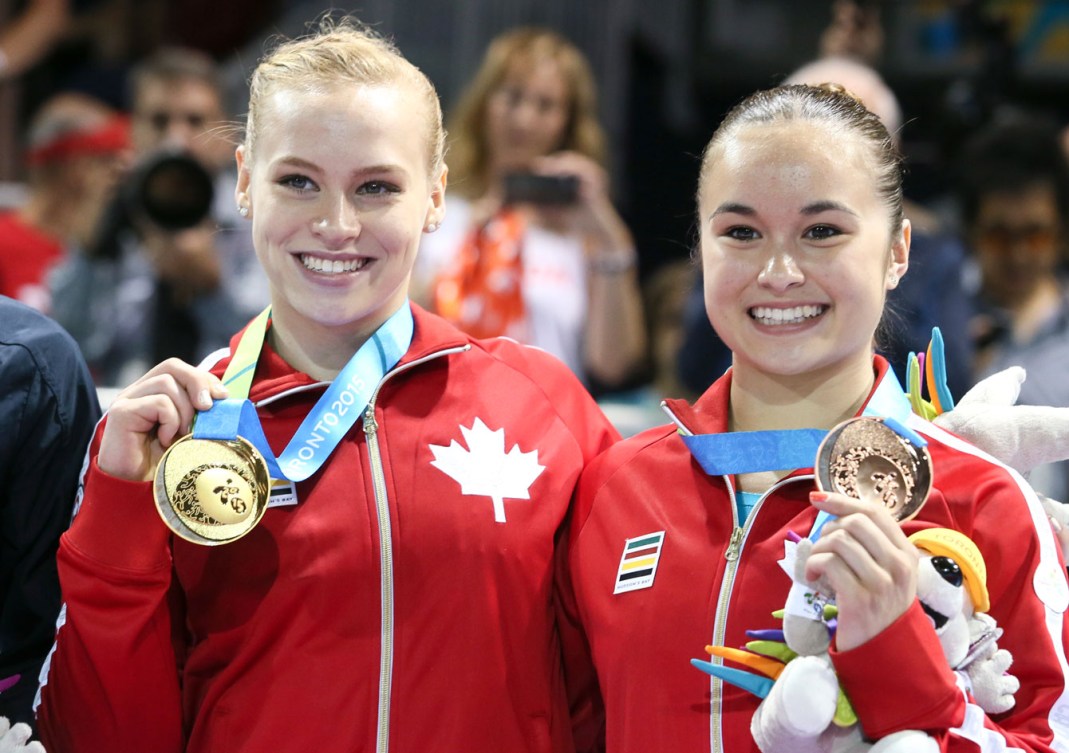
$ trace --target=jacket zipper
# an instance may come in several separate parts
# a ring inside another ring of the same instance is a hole
[[[366,436],[371,466],[380,541],[381,592],[382,599],[380,670],[376,750],[380,753],[388,751],[388,740],[392,678],[393,642],[393,565],[391,524],[377,435],[378,426],[370,403],[364,415],[363,429]]]
[[[726,623],[727,610],[744,538],[748,520],[739,525],[734,486],[730,477],[723,477],[728,491],[733,524],[733,528],[729,543],[724,555],[727,563],[718,598],[713,627],[712,645],[723,645]],[[712,718],[718,721],[712,731],[711,749],[713,753],[719,753],[722,749],[722,704],[723,682],[712,678],[710,703]],[[757,511],[756,506],[748,518],[753,518]]]
[[[729,477],[723,477],[729,492],[734,528],[724,555],[728,563],[719,593],[713,629],[713,645],[723,645],[728,607],[734,586],[734,582],[745,541],[752,524],[765,500],[774,492],[786,485],[801,480],[812,480],[812,475],[784,478],[768,489],[759,499],[742,526],[739,525],[737,507],[735,501],[735,491]],[[712,753],[719,753],[723,750],[722,705],[723,682],[714,680],[711,696],[711,711],[713,718],[719,720],[712,735],[711,746]]]
[[[381,454],[377,433],[379,426],[374,413],[376,399],[384,383],[397,374],[436,358],[469,350],[471,345],[443,350],[406,364],[386,374],[376,387],[369,401],[363,417],[363,430],[366,437],[372,476],[380,545],[381,625],[381,646],[376,748],[377,753],[388,753],[389,735],[393,658],[394,612],[394,585],[393,570],[392,529]]]
[[[724,557],[728,561],[718,597],[714,620],[712,645],[722,645],[726,631],[726,621],[728,606],[734,585],[734,581],[746,536],[765,499],[775,491],[787,484],[795,481],[814,478],[810,475],[785,478],[772,486],[761,496],[741,527],[739,523],[734,486],[730,477],[723,477],[729,496],[733,526],[732,532]],[[710,731],[710,743],[711,753],[721,753],[723,749],[722,704],[723,682],[712,678],[711,687],[710,711],[715,724]],[[666,402],[662,402],[661,407],[682,433],[688,436],[694,434],[674,413]]]

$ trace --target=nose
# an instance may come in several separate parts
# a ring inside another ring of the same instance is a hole
[[[324,211],[312,221],[312,232],[318,238],[330,249],[338,249],[353,241],[359,236],[361,225],[357,212],[350,202],[344,196],[332,201],[325,202]]]
[[[508,120],[515,129],[530,130],[537,124],[540,113],[537,103],[531,96],[523,95],[508,103],[506,111]]]
[[[804,283],[805,277],[793,256],[788,250],[778,249],[773,251],[767,260],[758,276],[758,283],[779,292]]]

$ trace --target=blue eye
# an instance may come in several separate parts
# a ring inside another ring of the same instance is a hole
[[[278,181],[280,185],[286,186],[293,189],[298,192],[302,192],[315,189],[315,184],[308,177],[298,174],[284,176]]]
[[[393,184],[382,181],[369,181],[358,188],[357,193],[363,195],[379,195],[399,193],[401,188]]]

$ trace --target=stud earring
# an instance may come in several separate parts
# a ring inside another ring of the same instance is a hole
[[[899,276],[894,273],[890,273],[888,280],[889,283],[892,288],[896,287],[899,281]]]
[[[240,205],[238,208],[238,212],[241,217],[246,218],[249,216],[249,207],[245,205]]]
[[[433,233],[439,228],[439,224],[436,222],[429,222],[425,228],[425,232],[429,233]]]

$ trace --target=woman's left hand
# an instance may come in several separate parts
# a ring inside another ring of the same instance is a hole
[[[835,642],[838,650],[845,651],[861,645],[882,632],[910,608],[916,598],[919,553],[884,507],[841,494],[815,492],[810,495],[814,506],[837,517],[826,524],[807,561],[805,575],[810,583],[824,577],[834,590],[839,611]]]

